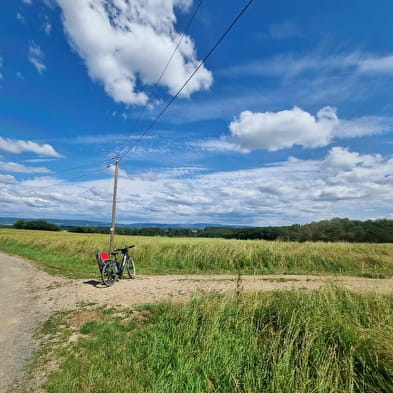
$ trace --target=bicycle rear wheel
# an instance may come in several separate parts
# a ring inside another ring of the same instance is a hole
[[[135,264],[132,258],[132,257],[129,256],[127,259],[126,263],[126,267],[129,278],[132,279],[136,278],[136,273]]]
[[[113,261],[107,261],[104,265],[102,271],[102,279],[103,283],[107,286],[112,286],[115,282],[117,278],[117,266],[115,262]]]

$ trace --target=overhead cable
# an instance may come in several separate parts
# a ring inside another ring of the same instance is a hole
[[[237,15],[228,27],[203,59],[198,65],[192,73],[186,80],[176,93],[175,95],[170,98],[165,106],[151,122],[133,145],[130,146],[124,153],[120,155],[119,159],[121,160],[132,150],[137,146],[144,137],[153,127],[179,95],[194,76],[211,55],[217,48],[219,46],[226,36],[242,16],[254,0],[249,0],[246,4]]]
[[[159,85],[171,62],[180,45],[189,29],[202,4],[204,0],[200,0],[190,18],[184,30],[168,60],[160,75],[154,85],[155,86],[152,92],[149,94],[145,104],[141,110],[136,121],[134,126],[134,130],[136,130],[137,126],[145,111],[147,107],[150,98],[152,98],[156,93],[158,89]],[[121,156],[121,148],[116,155],[117,156]],[[132,134],[129,134],[128,139],[130,139]]]
[[[30,189],[28,193],[22,194],[17,195],[23,197],[29,196],[32,196],[32,193],[50,189],[57,186],[73,181],[101,172],[103,172],[106,168],[101,167],[101,168],[90,171],[78,176],[74,177],[73,178],[64,180],[48,185],[37,187]]]

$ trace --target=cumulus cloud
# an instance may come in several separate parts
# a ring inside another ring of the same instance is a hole
[[[327,156],[324,161],[324,165],[327,169],[340,170],[348,170],[352,169],[358,165],[362,165],[365,167],[371,167],[377,163],[382,161],[382,156],[378,154],[376,155],[361,155],[356,152],[350,152],[348,148],[338,147],[333,147],[329,152]]]
[[[273,151],[298,145],[312,148],[326,145],[330,142],[332,135],[332,129],[336,126],[338,119],[334,108],[326,107],[320,110],[315,117],[299,108],[295,107],[291,110],[287,110],[276,112],[266,112],[254,113],[250,111],[245,111],[241,113],[239,117],[230,123],[229,128],[233,137],[241,147],[248,150],[259,149],[265,149]]]
[[[385,117],[365,117],[349,120],[339,120],[335,108],[327,106],[321,109],[315,116],[297,107],[290,110],[285,110],[277,112],[257,112],[245,111],[240,113],[239,117],[232,121],[229,126],[233,142],[237,143],[243,151],[249,151],[257,149],[264,149],[273,151],[298,145],[308,148],[314,148],[328,145],[334,138],[355,137],[380,133],[393,129],[393,119]]]
[[[41,74],[46,70],[46,65],[45,65],[43,60],[44,58],[44,54],[39,45],[38,45],[33,41],[31,41],[29,45],[28,52],[28,57],[29,61],[33,64],[37,71]]]
[[[10,153],[14,154],[18,154],[26,152],[29,152],[44,156],[52,157],[56,157],[58,158],[62,157],[51,145],[47,144],[43,144],[41,145],[31,141],[15,140],[10,138],[6,138],[0,137],[0,150]]]
[[[192,0],[139,0],[131,2],[124,0],[82,0],[77,2],[65,0],[56,0],[63,11],[63,23],[71,45],[84,60],[91,78],[102,83],[108,95],[118,102],[129,104],[144,104],[148,99],[146,92],[142,90],[143,85],[152,85],[156,82],[164,66],[175,48],[180,36],[175,30],[175,7],[186,9],[191,5]],[[194,43],[189,36],[185,36],[180,45],[160,83],[173,95],[194,70],[198,63]],[[209,88],[212,82],[212,73],[202,66],[198,72],[182,92],[183,96],[190,96],[193,92]]]

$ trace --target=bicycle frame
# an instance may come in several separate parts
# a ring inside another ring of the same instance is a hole
[[[114,256],[118,271],[119,276],[121,277],[123,273],[126,261],[128,257],[128,250],[124,252],[122,252],[122,256],[120,264],[117,259],[117,253],[114,253]]]

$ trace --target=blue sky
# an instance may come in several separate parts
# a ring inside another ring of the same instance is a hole
[[[151,130],[148,126],[197,66],[247,1],[203,1],[187,33],[182,34],[200,0],[5,0],[0,6],[0,215],[36,218],[77,218],[109,221],[111,212],[114,155],[121,155],[117,218],[118,222],[207,223],[266,226],[302,223],[335,217],[359,219],[393,218],[393,159],[392,155],[393,107],[393,26],[389,17],[393,12],[393,2],[384,0],[375,3],[363,0],[334,1],[278,0],[271,2],[255,0],[234,28]],[[159,76],[173,53],[172,60],[158,84]]]

